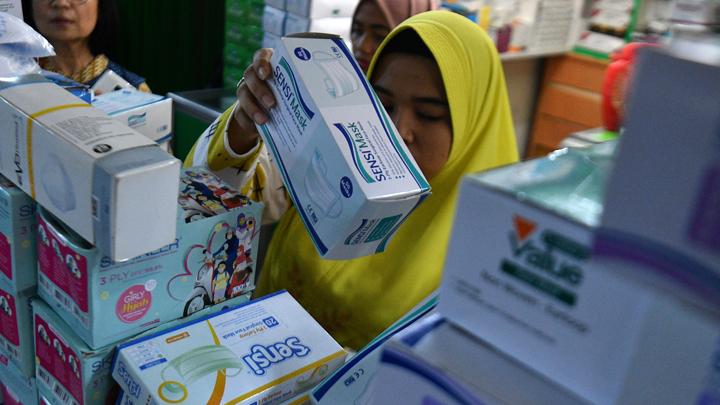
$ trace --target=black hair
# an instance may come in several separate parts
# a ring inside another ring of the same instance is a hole
[[[89,38],[89,44],[90,50],[93,55],[106,54],[111,60],[116,48],[119,25],[119,15],[116,0],[98,0],[98,13],[96,26]],[[27,24],[37,31],[38,30],[34,19],[32,4],[33,0],[22,0],[22,6],[24,19]]]
[[[381,51],[381,57],[388,54],[395,53],[401,53],[421,56],[432,60],[436,59],[430,50],[417,33],[417,32],[412,29],[405,29],[392,38]]]

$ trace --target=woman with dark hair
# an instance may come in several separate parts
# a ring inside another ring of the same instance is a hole
[[[27,23],[48,39],[55,49],[56,55],[41,59],[39,64],[43,69],[58,73],[78,82],[91,86],[109,69],[140,90],[150,92],[145,79],[127,70],[109,59],[107,55],[113,49],[118,25],[118,11],[114,0],[23,0],[23,12]]]

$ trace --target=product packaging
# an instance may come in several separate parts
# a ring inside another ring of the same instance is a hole
[[[94,99],[92,105],[128,126],[146,136],[161,145],[168,152],[172,136],[172,100],[166,97],[145,92],[134,89],[123,89],[101,94]]]
[[[433,313],[437,303],[437,293],[433,293],[360,350],[349,358],[347,362],[314,388],[310,396],[313,404],[320,404],[324,405],[361,403],[361,399],[371,390],[370,385],[373,380],[379,364],[379,358],[386,343],[399,332]]]
[[[34,376],[35,368],[30,300],[34,293],[33,289],[18,293],[14,293],[5,289],[0,284],[0,353],[9,359],[9,360],[21,374],[27,378]]]
[[[589,402],[596,403],[692,403],[701,396],[717,371],[712,370],[712,359],[719,354],[720,326],[717,317],[680,301],[593,262],[591,252],[592,241],[602,211],[606,177],[612,161],[610,150],[615,143],[606,143],[581,151],[562,150],[547,157],[467,177],[463,181],[446,263],[438,309],[450,321]]]
[[[183,325],[120,345],[113,366],[113,376],[133,403],[152,404],[174,403],[197,404],[201,403],[274,404],[283,402],[310,388],[343,363],[346,353],[315,320],[286,292],[279,292]]]
[[[36,378],[39,395],[53,404],[74,404],[85,405],[102,404],[108,396],[114,384],[110,374],[110,370],[114,346],[110,345],[96,350],[89,348],[58,315],[40,299],[32,300],[36,363]]]
[[[320,34],[298,34],[281,40],[272,56],[273,79],[268,82],[278,102],[277,107],[270,110],[270,122],[257,127],[280,171],[289,194],[319,253],[325,258],[344,259],[382,252],[398,227],[429,193],[430,187],[350,52],[340,37]]]
[[[310,18],[341,17],[352,17],[352,16],[359,0],[286,0],[286,11],[296,15]]]
[[[38,241],[39,293],[66,321],[90,347],[98,348],[136,334],[165,322],[188,315],[206,307],[244,294],[254,289],[259,229],[263,204],[252,202],[229,187],[213,174],[202,168],[183,169],[179,198],[176,200],[178,239],[171,244],[128,261],[114,262],[97,249],[86,244],[49,213],[41,209],[38,216]]]
[[[34,287],[37,281],[36,260],[35,214],[36,206],[34,201],[26,194],[0,174],[0,287],[13,293],[17,293]]]
[[[30,377],[26,377],[9,362],[9,359],[0,353],[0,401],[5,401],[0,403],[7,405],[38,405],[38,391],[34,374]]]
[[[286,15],[285,11],[269,6],[265,6],[263,13],[263,20],[262,24],[264,31],[275,35],[282,36],[284,33],[284,28]]]
[[[162,150],[148,138],[122,124],[37,74],[0,80],[0,131],[3,147],[0,151],[0,172],[83,237],[115,260],[125,260],[161,247],[175,240],[177,214],[174,209],[179,178],[180,162]]]
[[[367,395],[368,403],[381,403],[382,398],[388,398],[383,393],[399,395],[406,391],[410,398],[441,398],[448,394],[452,399],[445,403],[470,403],[459,400],[457,393],[476,398],[477,403],[528,404],[585,404],[586,402],[544,377],[494,349],[478,339],[446,321],[440,314],[436,313],[418,321],[393,337],[385,347],[377,375]]]

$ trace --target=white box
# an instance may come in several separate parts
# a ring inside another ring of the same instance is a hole
[[[264,7],[263,13],[262,26],[264,31],[275,35],[282,36],[284,32],[284,30],[286,15],[285,11],[272,7],[268,5]]]
[[[390,238],[402,222],[429,193],[430,187],[342,39],[336,36],[317,34],[299,34],[281,39],[272,56],[274,78],[268,82],[279,104],[269,112],[271,121],[257,128],[279,167],[288,191],[319,253],[326,258],[345,259],[382,252]]]
[[[265,4],[280,10],[285,10],[286,6],[286,0],[265,0]]]
[[[422,365],[431,368],[445,379],[464,387],[485,403],[520,404],[582,404],[586,402],[544,377],[494,349],[478,339],[448,322],[441,314],[436,313],[413,324],[393,337],[387,346],[408,355]],[[373,384],[376,389],[380,385],[392,386],[397,383],[406,385],[408,382],[384,379],[382,370]]]
[[[352,19],[349,17],[332,17],[311,19],[309,18],[288,13],[285,20],[284,35],[307,32],[314,32],[334,34],[341,36],[349,44]]]
[[[720,306],[720,126],[720,100],[715,89],[720,89],[720,67],[707,65],[678,58],[657,49],[643,49],[640,54],[629,102],[624,134],[620,140],[617,160],[608,185],[606,206],[594,247],[597,259],[607,266],[638,269],[628,273],[690,299],[716,307]],[[662,79],[668,77],[689,77],[688,83]]]
[[[132,89],[122,89],[115,91],[101,94],[94,99],[92,103],[93,107],[98,108],[136,131],[146,136],[159,144],[163,144],[170,141],[172,136],[172,99],[166,97]]]
[[[0,354],[0,403],[7,405],[38,405],[38,392],[35,377],[28,378],[24,376],[8,362],[6,358]]]
[[[291,398],[311,387],[343,363],[346,353],[319,324],[286,292],[280,292],[219,313],[120,345],[113,366],[113,377],[133,403],[154,404],[185,402],[189,404],[211,403],[248,404],[252,403],[275,404]]]
[[[337,17],[352,17],[359,0],[286,0],[286,11],[297,15],[312,18]]]
[[[17,78],[0,81],[0,135],[3,147],[0,151],[0,173],[7,177],[83,237],[117,261],[137,256],[169,244],[175,239],[177,189],[179,182],[180,162],[160,149],[154,142],[73,96],[61,88],[38,75],[30,75]]]
[[[0,12],[5,12],[15,16],[21,19],[23,19],[22,5],[21,0],[0,0]]]
[[[593,169],[587,162],[601,162],[598,156],[559,152],[549,157],[466,177],[463,182],[442,283],[439,310],[453,323],[473,333],[496,348],[593,403],[689,403],[702,394],[706,379],[712,376],[711,359],[719,353],[720,323],[716,316],[699,310],[592,262],[590,247],[602,206],[604,170]]]

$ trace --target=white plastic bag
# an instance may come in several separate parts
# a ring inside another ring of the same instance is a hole
[[[41,70],[34,58],[50,56],[55,54],[52,45],[41,35],[35,31],[22,20],[8,13],[0,12],[0,77],[16,76],[31,73],[36,73]]]

